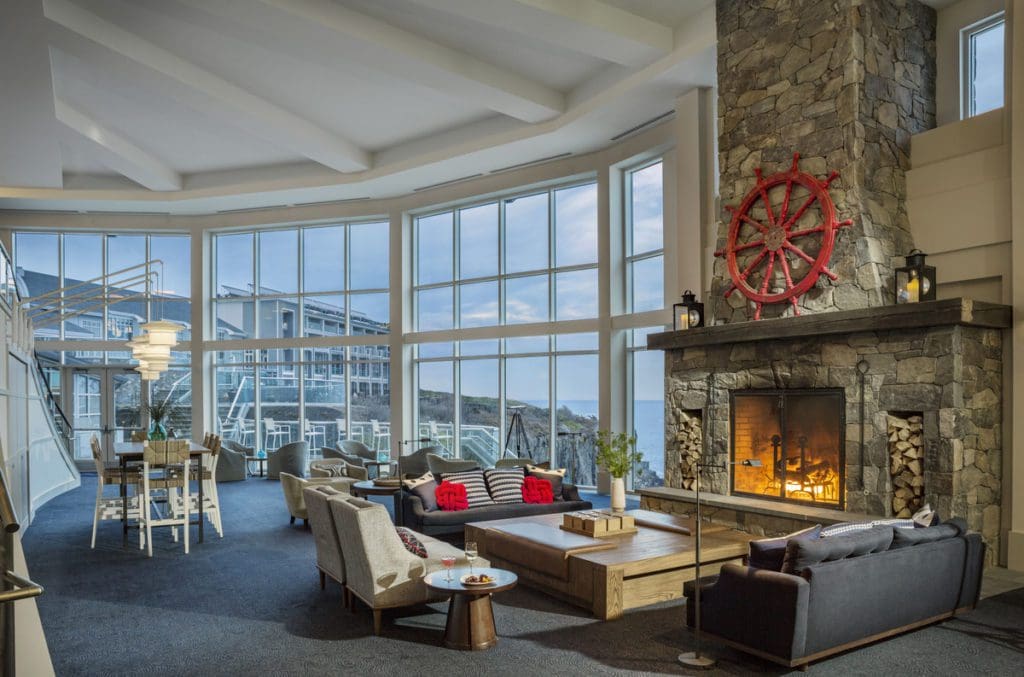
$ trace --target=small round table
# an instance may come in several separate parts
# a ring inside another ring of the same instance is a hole
[[[360,497],[365,497],[373,495],[382,496],[393,495],[394,501],[394,518],[396,525],[401,525],[402,521],[401,508],[401,484],[389,485],[381,485],[375,484],[373,480],[365,480],[357,482],[351,486],[350,492],[353,496]]]
[[[436,571],[424,577],[423,581],[429,590],[443,594],[451,594],[444,638],[444,645],[449,648],[461,650],[484,650],[496,645],[497,639],[491,601],[491,594],[512,589],[517,584],[517,576],[512,572],[500,569],[474,567],[473,574],[485,573],[496,580],[491,584],[479,586],[468,586],[461,583],[459,578],[470,573],[468,568],[451,569],[451,582],[446,581],[446,570]]]
[[[264,477],[266,468],[267,458],[266,456],[247,455],[245,458],[247,466],[247,473],[249,477],[254,477],[258,474],[252,470],[252,464],[255,463],[258,469],[258,473],[259,477]]]

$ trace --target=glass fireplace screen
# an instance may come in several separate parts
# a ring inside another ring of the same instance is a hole
[[[835,389],[738,391],[731,393],[731,427],[732,493],[797,502],[811,503],[842,510],[844,493],[845,401],[843,390]],[[748,459],[761,461],[759,468],[740,465]]]

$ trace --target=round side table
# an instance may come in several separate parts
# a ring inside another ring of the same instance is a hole
[[[514,588],[518,577],[510,571],[492,568],[474,567],[473,574],[485,573],[496,580],[492,584],[480,586],[467,586],[460,582],[461,577],[470,573],[468,568],[451,569],[451,581],[446,581],[446,570],[434,571],[423,578],[428,589],[438,593],[451,595],[448,610],[444,641],[446,647],[459,650],[484,650],[498,644],[491,601],[492,594]]]
[[[400,485],[376,485],[373,480],[365,480],[354,483],[349,490],[353,496],[365,498],[372,495],[379,496],[383,496],[392,495],[394,502],[394,520],[396,525],[401,526],[402,522],[401,489]]]

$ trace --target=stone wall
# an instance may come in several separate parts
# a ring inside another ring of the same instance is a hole
[[[836,283],[822,277],[801,301],[801,313],[864,308],[892,303],[892,263],[912,248],[905,203],[905,172],[909,167],[910,136],[934,127],[935,73],[935,11],[915,0],[717,0],[720,192],[722,205],[738,205],[755,184],[754,169],[761,166],[766,176],[789,168],[794,151],[802,154],[800,169],[822,179],[834,169],[842,174],[830,189],[839,219],[852,218],[854,226],[840,230],[829,267],[839,276]],[[723,259],[716,259],[708,307],[709,317],[730,322],[752,318],[748,300],[738,292],[723,300],[723,292],[731,282]],[[763,317],[793,313],[790,304],[765,306]],[[724,246],[729,224],[727,219],[719,225],[718,249]],[[769,289],[782,287],[779,267]],[[790,265],[806,265],[793,257]]]
[[[957,325],[921,329],[868,332],[714,345],[666,351],[666,464],[679,458],[675,442],[685,416],[694,409],[703,411],[705,436],[704,459],[711,463],[727,463],[730,450],[730,391],[747,389],[844,388],[846,405],[846,511],[875,515],[892,515],[894,485],[890,471],[888,412],[920,412],[923,418],[924,458],[924,499],[944,517],[963,516],[971,529],[981,532],[992,553],[998,553],[1002,451],[1001,426],[1002,389],[1001,332],[997,329]],[[866,363],[864,383],[865,440],[863,477],[859,442],[860,391],[857,364]],[[729,474],[716,472],[701,476],[702,487],[717,494],[729,494]]]

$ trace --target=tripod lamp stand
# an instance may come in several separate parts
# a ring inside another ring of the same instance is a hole
[[[701,617],[700,613],[701,593],[701,549],[702,521],[700,495],[700,478],[702,470],[725,470],[728,465],[738,465],[748,467],[761,467],[762,463],[757,459],[746,459],[741,461],[733,461],[726,464],[715,464],[698,461],[696,465],[696,473],[694,481],[696,508],[695,559],[694,633],[695,641],[695,651],[683,653],[678,656],[678,662],[687,667],[703,669],[711,669],[716,663],[715,659],[702,654]]]

